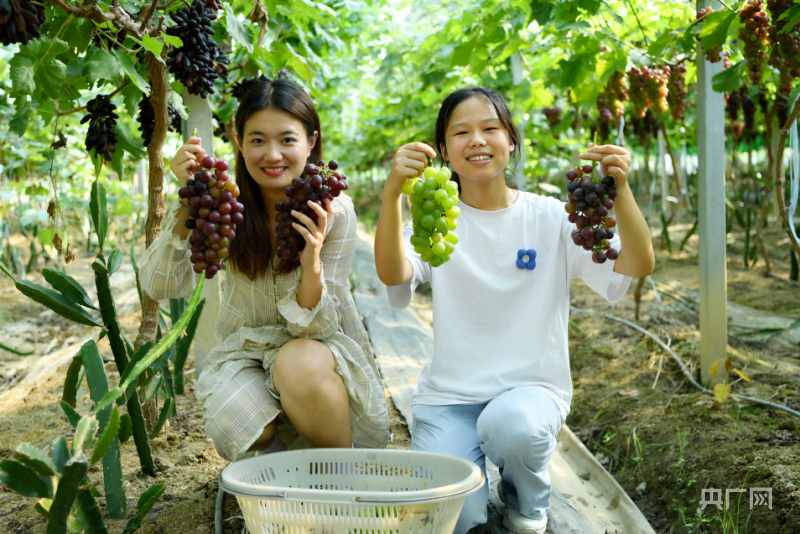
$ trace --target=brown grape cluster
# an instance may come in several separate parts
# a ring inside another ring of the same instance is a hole
[[[672,117],[677,122],[682,121],[684,112],[686,107],[686,98],[687,94],[686,87],[686,74],[687,70],[684,62],[681,62],[670,70],[667,88],[668,89],[667,100]]]
[[[25,45],[30,41],[41,36],[39,27],[46,21],[44,7],[35,4],[29,0],[0,0],[0,43],[6,46],[17,43]]]
[[[615,236],[612,228],[616,226],[616,219],[608,213],[613,208],[614,200],[617,196],[617,190],[614,186],[615,182],[613,176],[606,176],[601,179],[592,179],[593,169],[592,165],[585,165],[567,170],[566,177],[570,180],[567,187],[569,201],[565,206],[569,221],[576,224],[577,228],[572,233],[573,242],[587,250],[593,251],[592,260],[600,265],[609,259],[616,260],[620,252],[610,246],[609,241]]]
[[[187,89],[190,94],[199,95],[203,98],[214,93],[214,80],[219,77],[217,59],[221,51],[210,37],[215,32],[211,27],[211,22],[217,18],[213,11],[207,8],[202,1],[196,0],[191,7],[180,9],[170,15],[175,25],[167,29],[167,34],[179,37],[183,43],[182,47],[170,49],[166,63],[169,70]]]
[[[293,178],[291,185],[285,189],[286,199],[275,204],[277,228],[277,257],[288,260],[296,258],[305,246],[305,241],[301,234],[291,224],[300,222],[291,214],[292,210],[300,212],[307,216],[314,221],[318,220],[316,213],[308,204],[309,200],[324,208],[323,200],[335,198],[343,191],[349,187],[344,174],[340,172],[338,163],[333,159],[328,163],[321,159],[316,165],[308,164],[304,170],[304,177]]]
[[[94,157],[102,157],[107,161],[111,161],[117,141],[116,123],[119,116],[113,111],[117,108],[106,95],[99,95],[87,103],[86,108],[89,113],[81,119],[81,125],[89,121],[85,142],[86,151],[90,153],[94,150]]]
[[[194,179],[188,180],[187,185],[178,190],[181,204],[189,209],[190,217],[185,224],[187,228],[193,230],[190,240],[192,254],[190,259],[194,266],[193,271],[199,274],[205,271],[206,279],[212,279],[222,267],[222,263],[229,255],[229,247],[236,235],[237,225],[243,222],[244,205],[235,200],[241,192],[235,182],[230,180],[227,172],[229,165],[226,161],[206,155],[202,160]]]
[[[767,59],[767,50],[769,46],[768,35],[770,28],[769,16],[763,8],[762,0],[751,0],[742,10],[739,15],[740,20],[743,25],[738,31],[738,37],[743,43],[743,54],[747,62],[748,75],[754,85],[760,85],[764,66]]]
[[[780,16],[795,4],[791,0],[768,0],[767,6],[770,12],[773,23],[769,26],[769,38],[772,48],[768,63],[779,71],[779,83],[780,91],[787,95],[791,93],[794,79],[800,76],[800,23],[795,25],[787,34],[779,35],[780,31],[784,29],[787,23],[786,19],[780,21]]]

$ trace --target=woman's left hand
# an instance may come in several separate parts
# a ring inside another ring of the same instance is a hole
[[[292,223],[293,226],[305,240],[306,244],[300,254],[300,262],[305,272],[313,272],[317,273],[321,272],[320,261],[321,250],[327,233],[328,222],[332,219],[334,212],[331,201],[327,199],[323,201],[324,208],[313,202],[309,201],[308,205],[317,214],[317,220],[316,222],[306,215],[300,212],[292,210],[291,214],[298,219],[299,223]]]
[[[632,159],[631,154],[627,149],[614,145],[604,145],[594,146],[590,142],[588,151],[578,155],[580,159],[596,161],[600,162],[601,171],[603,176],[610,175],[614,177],[615,181],[615,187],[618,189],[626,183],[630,172]]]

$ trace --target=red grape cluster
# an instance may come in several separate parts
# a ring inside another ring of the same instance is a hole
[[[317,215],[308,204],[309,200],[324,208],[323,200],[338,197],[340,193],[349,187],[344,174],[340,172],[338,164],[334,159],[327,163],[322,159],[316,165],[308,164],[304,170],[304,177],[294,178],[290,186],[285,189],[286,199],[275,204],[277,228],[277,254],[279,258],[288,260],[297,257],[305,245],[305,240],[291,224],[300,222],[291,214],[292,210],[299,211],[314,221],[318,220]]]
[[[743,54],[747,62],[747,70],[753,85],[760,85],[764,65],[767,59],[767,50],[769,46],[768,35],[770,28],[769,16],[763,8],[762,0],[750,0],[738,15],[743,26],[738,29],[738,37],[743,43]]]
[[[609,104],[609,108],[614,117],[614,125],[617,126],[619,118],[623,116],[624,112],[624,102],[629,100],[628,89],[626,78],[626,74],[617,70],[609,79],[604,91],[608,96]]]
[[[747,135],[748,139],[753,139],[756,133],[756,125],[755,121],[756,111],[756,102],[750,98],[746,91],[745,91],[743,95],[742,107],[744,120],[744,130]]]
[[[682,120],[686,105],[686,98],[687,94],[686,87],[686,74],[687,70],[684,62],[682,62],[670,70],[668,82],[668,87],[667,100],[672,117],[677,122],[683,121]]]
[[[793,80],[800,75],[800,23],[795,25],[787,34],[779,35],[780,31],[784,29],[788,19],[780,20],[781,15],[795,4],[790,0],[768,0],[767,5],[771,15],[773,23],[769,28],[769,39],[772,47],[769,64],[779,70],[779,84],[781,92],[787,95],[791,93]]]
[[[209,36],[214,35],[214,31],[211,27],[211,22],[217,18],[213,11],[207,7],[202,1],[196,0],[191,7],[180,9],[170,15],[175,25],[167,29],[166,34],[179,37],[183,43],[181,47],[169,50],[166,64],[170,71],[187,89],[190,94],[199,95],[203,98],[214,93],[214,80],[220,76],[218,70],[219,66],[217,61],[220,51],[216,44]],[[228,68],[223,64],[226,74]]]
[[[549,126],[551,130],[557,126],[561,122],[562,118],[563,111],[561,107],[556,105],[552,107],[545,107],[542,111],[546,118]]]
[[[85,146],[88,153],[94,151],[94,157],[102,157],[107,161],[111,161],[117,141],[116,123],[119,116],[113,111],[117,108],[106,95],[98,95],[87,103],[86,108],[89,113],[81,119],[81,125],[89,121],[89,125],[85,139]]]
[[[36,4],[29,0],[0,0],[0,43],[7,46],[16,43],[25,45],[30,41],[41,36],[39,28],[46,20],[44,7]]]
[[[593,252],[592,258],[595,263],[602,264],[608,259],[616,260],[619,253],[616,249],[610,247],[609,241],[615,236],[612,228],[616,226],[616,219],[609,215],[609,210],[613,208],[614,200],[617,196],[617,190],[614,186],[614,177],[606,176],[601,179],[592,179],[593,168],[590,164],[567,170],[566,176],[570,181],[567,187],[569,201],[565,206],[569,221],[576,224],[577,228],[572,233],[572,239],[575,244]]]
[[[669,66],[665,66],[660,68],[656,67],[648,69],[648,67],[642,67],[646,83],[645,90],[649,107],[654,113],[659,114],[665,112],[668,108],[668,83],[671,70]]]
[[[614,117],[614,116],[609,106],[609,99],[605,93],[601,91],[596,99],[596,103],[599,114],[601,120],[607,121],[611,121]]]
[[[222,267],[222,263],[229,255],[229,247],[236,234],[237,226],[243,222],[244,205],[235,200],[241,192],[235,182],[230,180],[227,172],[229,165],[226,161],[206,155],[202,160],[193,180],[191,179],[178,192],[182,204],[189,208],[191,218],[185,222],[186,227],[193,230],[190,240],[192,254],[190,260],[194,265],[193,269],[198,274],[204,271],[207,279],[212,279]]]
[[[629,93],[630,99],[634,109],[633,110],[634,117],[640,118],[643,117],[648,107],[646,88],[646,81],[643,72],[638,68],[633,68],[628,73],[628,78],[630,86]]]

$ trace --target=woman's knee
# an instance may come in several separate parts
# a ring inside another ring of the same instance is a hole
[[[325,381],[330,379],[337,365],[336,360],[331,350],[322,342],[309,339],[295,339],[285,344],[278,352],[273,367],[273,380],[278,394],[302,397],[315,393]]]
[[[556,434],[560,426],[561,416],[559,412],[553,412],[546,415],[537,414],[523,408],[520,408],[502,418],[488,418],[479,420],[478,429],[484,452],[488,454],[509,460],[516,455],[528,468],[538,472],[545,469],[557,443]]]
[[[261,436],[258,437],[249,450],[260,450],[270,446],[277,434],[277,420],[275,419],[265,426]]]

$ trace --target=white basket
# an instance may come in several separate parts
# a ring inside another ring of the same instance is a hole
[[[252,457],[231,464],[224,469],[220,478],[220,489],[236,495],[250,534],[412,534],[452,534],[466,496],[484,485],[484,475],[475,463],[453,456],[419,451],[368,449],[305,449]]]

